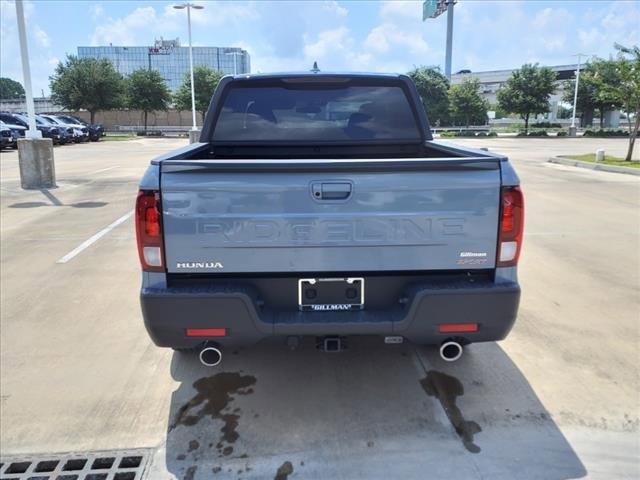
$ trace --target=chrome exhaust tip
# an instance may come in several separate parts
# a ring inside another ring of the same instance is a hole
[[[200,362],[205,366],[210,367],[217,366],[221,362],[222,358],[222,352],[218,348],[211,346],[206,346],[200,351],[199,356]]]
[[[440,348],[440,355],[443,360],[450,362],[456,361],[462,356],[463,352],[463,348],[461,344],[455,341],[450,341],[443,342]]]

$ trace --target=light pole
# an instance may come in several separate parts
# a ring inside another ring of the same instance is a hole
[[[25,99],[26,103],[29,129],[26,132],[26,138],[42,138],[41,132],[36,128],[35,115],[35,110],[32,91],[30,68],[26,35],[23,4],[23,0],[19,0],[15,3],[20,45],[21,59],[23,74],[24,86],[26,95]]]
[[[577,100],[579,84],[580,73],[581,63],[581,57],[587,55],[579,53],[573,56],[577,56],[578,60],[576,74],[576,80],[575,84],[573,105],[572,120],[569,132],[569,136],[576,136],[577,129],[575,125],[575,121],[577,105]]]
[[[25,189],[43,189],[56,187],[55,178],[55,168],[52,139],[42,137],[41,131],[37,130],[35,119],[35,112],[25,25],[23,0],[16,0],[15,4],[19,38],[22,68],[29,129],[25,132],[25,137],[17,140],[19,166],[21,187]]]
[[[191,8],[199,10],[204,8],[203,6],[190,3],[186,3],[172,6],[176,9],[187,9],[188,29],[189,51],[190,73],[191,94],[192,106],[192,119],[193,125],[191,131],[197,131],[196,119],[195,98],[194,78],[193,63],[192,45],[191,26],[191,16],[190,12]]]

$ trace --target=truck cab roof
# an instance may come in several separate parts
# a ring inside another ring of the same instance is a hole
[[[408,78],[405,74],[393,73],[365,72],[324,71],[318,73],[307,71],[290,71],[286,72],[252,73],[229,75],[225,75],[236,80],[261,79],[279,79],[300,78],[311,79],[316,78],[319,82],[328,79],[326,78],[355,79],[369,78],[374,79],[398,79],[403,77]]]
[[[325,143],[335,141],[354,143],[384,141],[418,143],[433,139],[423,103],[411,78],[407,75],[393,73],[336,72],[297,72],[229,75],[222,78],[215,91],[204,124],[201,138],[211,141],[266,141],[272,142],[289,140],[297,143],[308,141]],[[221,133],[219,124],[235,134]],[[367,122],[380,123],[367,126]],[[256,119],[263,122],[257,126]]]

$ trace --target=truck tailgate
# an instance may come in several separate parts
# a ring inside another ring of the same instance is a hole
[[[161,162],[161,192],[166,266],[169,273],[379,272],[383,271],[485,269],[495,267],[501,179],[499,159],[337,160],[170,160]]]

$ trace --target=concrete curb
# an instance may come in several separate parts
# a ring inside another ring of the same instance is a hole
[[[555,156],[549,158],[548,162],[558,164],[583,168],[600,171],[604,171],[616,173],[630,174],[631,175],[640,176],[640,168],[635,168],[587,162],[578,160]]]

